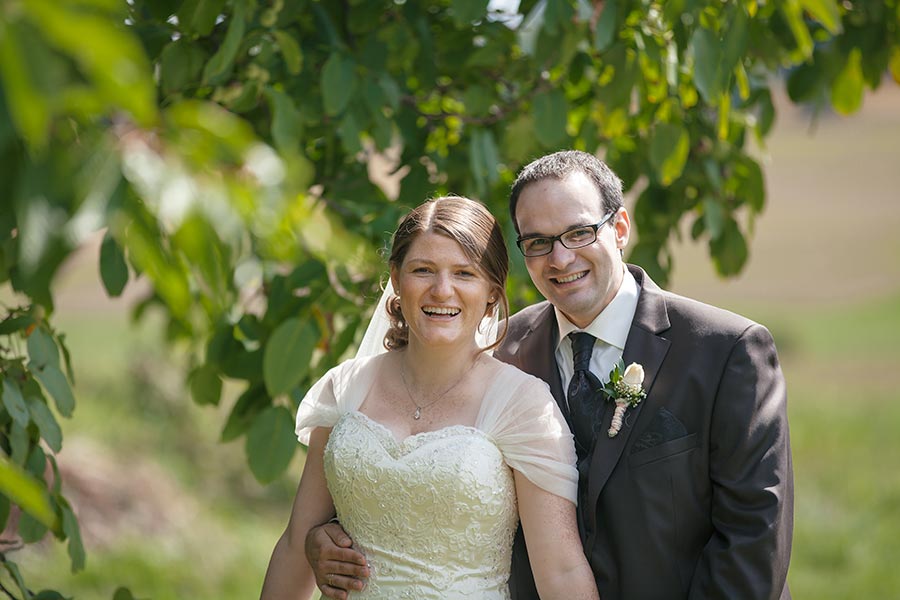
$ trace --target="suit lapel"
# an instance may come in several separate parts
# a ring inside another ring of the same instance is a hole
[[[648,393],[647,398],[636,407],[629,409],[626,414],[626,424],[616,437],[610,438],[605,433],[609,427],[613,413],[610,402],[604,412],[602,432],[595,443],[589,472],[588,493],[588,506],[595,505],[603,488],[635,429],[635,425],[645,405],[653,400],[653,385],[671,342],[658,334],[670,327],[665,302],[660,289],[653,283],[642,269],[629,265],[629,269],[634,276],[640,289],[637,307],[623,354],[623,360],[626,366],[633,362],[641,363],[645,373],[644,386]]]

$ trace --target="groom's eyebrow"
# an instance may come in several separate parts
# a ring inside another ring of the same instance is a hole
[[[560,234],[571,230],[576,228],[585,227],[593,224],[591,223],[576,223],[565,226],[558,234],[538,233],[520,233],[519,239],[531,238],[540,237],[553,237]]]

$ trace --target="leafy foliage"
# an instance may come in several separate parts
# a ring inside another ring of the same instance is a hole
[[[453,191],[481,199],[510,227],[504,206],[509,184],[523,163],[548,151],[570,147],[601,153],[637,198],[635,217],[639,238],[629,257],[663,282],[672,266],[668,242],[688,220],[693,239],[707,242],[712,263],[723,276],[738,273],[746,261],[753,220],[765,207],[764,173],[747,149],[750,140],[762,145],[775,120],[772,75],[785,72],[790,99],[851,114],[888,73],[900,82],[900,43],[897,1],[786,0],[782,2],[678,0],[661,3],[648,0],[526,0],[507,13],[488,0],[432,0],[428,2],[279,0],[6,0],[0,7],[0,176],[5,194],[0,211],[0,280],[15,297],[0,320],[0,448],[0,515],[6,523],[14,501],[24,512],[18,533],[27,543],[50,531],[68,543],[74,569],[84,562],[77,522],[61,491],[53,457],[63,442],[56,416],[71,417],[75,408],[65,337],[51,327],[54,276],[71,252],[96,231],[105,230],[98,268],[103,287],[114,297],[139,277],[153,290],[135,309],[135,318],[152,309],[167,315],[166,339],[192,351],[187,380],[195,402],[218,405],[226,378],[244,386],[223,428],[222,441],[244,437],[250,470],[263,482],[279,477],[294,452],[289,415],[310,384],[351,349],[384,268],[375,256],[402,213],[429,196]],[[520,262],[514,264],[510,292],[514,307],[535,299]],[[30,594],[13,563],[4,557],[3,566],[25,598]]]

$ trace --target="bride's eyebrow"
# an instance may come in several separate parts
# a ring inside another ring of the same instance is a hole
[[[408,265],[429,266],[435,266],[437,263],[431,260],[422,258],[411,257],[406,260]],[[449,266],[453,269],[469,269],[478,270],[478,265],[472,262],[467,262],[463,263],[457,263]]]

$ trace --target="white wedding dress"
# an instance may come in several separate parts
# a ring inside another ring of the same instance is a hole
[[[571,435],[545,383],[508,365],[502,365],[485,393],[475,427],[459,425],[413,435],[399,442],[385,426],[358,412],[376,374],[378,357],[352,359],[329,371],[307,394],[300,406],[297,419],[298,438],[306,444],[314,427],[333,427],[325,449],[324,464],[326,479],[340,522],[366,556],[373,572],[364,591],[351,594],[351,598],[382,599],[507,599],[512,543],[518,521],[513,468],[540,487],[575,502],[577,485],[574,447]]]

